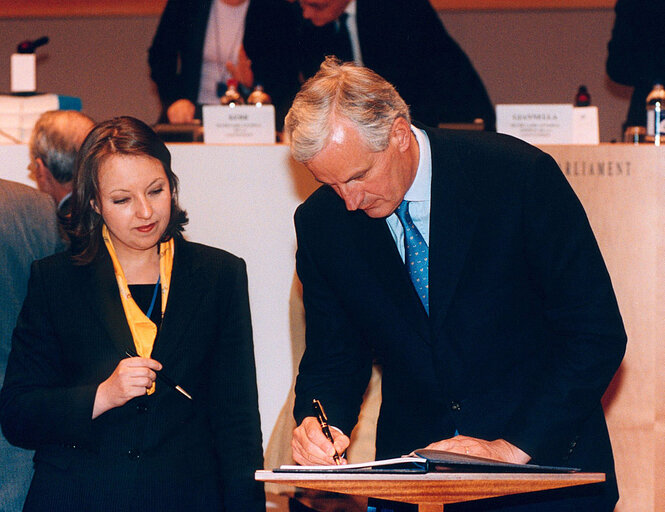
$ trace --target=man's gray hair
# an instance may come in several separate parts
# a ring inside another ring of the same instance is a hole
[[[285,132],[290,143],[292,155],[296,161],[307,162],[316,156],[326,145],[330,137],[334,120],[339,117],[348,119],[355,125],[371,151],[382,151],[388,146],[392,126],[395,120],[401,117],[411,122],[408,107],[392,85],[372,70],[349,63],[341,63],[336,57],[327,57],[316,74],[305,83],[297,95],[285,119]]]
[[[51,173],[56,181],[60,183],[66,183],[72,181],[75,162],[78,151],[83,141],[94,125],[94,121],[89,117],[81,112],[69,110],[59,110],[44,112],[34,126],[29,143],[30,156],[32,161],[39,157]]]

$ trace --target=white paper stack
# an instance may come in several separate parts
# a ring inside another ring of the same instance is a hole
[[[21,96],[16,96],[0,95],[0,143],[15,143],[19,141],[23,143],[27,143],[33,128],[37,120],[42,113],[51,110],[55,110],[59,109],[59,97],[55,94],[42,94],[38,95],[25,97]]]

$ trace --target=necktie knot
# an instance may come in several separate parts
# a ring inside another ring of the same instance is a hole
[[[409,216],[409,222],[410,220],[410,216],[408,211],[409,207],[409,201],[405,200],[403,200],[397,208],[395,212],[399,219],[403,225],[407,222],[406,217],[407,216]]]
[[[398,207],[395,212],[401,223],[404,229],[405,264],[410,277],[416,291],[428,314],[429,314],[428,295],[428,247],[422,235],[415,225],[409,213],[409,202],[404,199]]]

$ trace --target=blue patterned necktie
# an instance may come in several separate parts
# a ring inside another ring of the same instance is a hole
[[[408,209],[409,205],[408,201],[402,201],[395,213],[399,219],[404,229],[405,261],[410,278],[427,313],[429,315],[428,292],[428,247],[423,237],[415,225],[409,213]]]

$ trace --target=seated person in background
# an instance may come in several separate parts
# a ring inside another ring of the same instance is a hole
[[[188,218],[177,202],[177,178],[172,171],[169,150],[145,123],[125,116],[98,124],[84,141],[77,162],[70,229],[71,249],[33,264],[27,295],[14,332],[5,381],[0,396],[0,419],[6,439],[19,446],[36,449],[35,472],[23,511],[145,511],[265,511],[263,487],[254,481],[253,472],[262,467],[262,447],[245,262],[227,252],[186,241],[181,233]]]
[[[66,248],[58,232],[54,202],[49,196],[23,184],[0,179],[0,359],[0,386],[4,380],[5,370],[10,350],[11,338],[19,311],[25,297],[31,263],[36,259],[40,259]],[[3,512],[21,512],[32,474],[32,460],[33,452],[10,445],[4,436],[0,435],[0,504]]]
[[[646,98],[656,81],[665,84],[665,38],[662,33],[662,21],[665,17],[665,2],[653,0],[618,0],[615,7],[616,16],[611,38],[608,44],[608,53],[606,68],[609,77],[617,83],[634,87],[626,120],[625,126],[646,126]]]
[[[371,70],[327,58],[320,70],[298,93],[284,123],[292,154],[322,185],[295,212],[297,241],[296,266],[302,286],[306,325],[306,345],[295,387],[293,457],[299,464],[334,464],[333,453],[344,454],[375,359],[382,364],[382,402],[377,426],[376,457],[391,458],[425,447],[513,462],[576,467],[608,475],[604,485],[549,493],[536,493],[485,502],[446,506],[446,510],[557,511],[587,510],[611,512],[618,498],[612,450],[600,400],[625,354],[626,336],[608,273],[583,208],[555,161],[542,151],[514,138],[493,133],[434,129],[412,124],[407,105],[391,85]],[[311,406],[314,397],[324,403],[335,445],[323,435]]]
[[[163,13],[149,53],[151,76],[157,86],[163,109],[162,120],[172,123],[188,123],[201,118],[200,106],[206,104],[219,104],[219,98],[225,93],[227,80],[234,77],[247,92],[256,84],[262,85],[275,104],[278,130],[299,84],[292,46],[295,29],[296,13],[293,6],[285,0],[169,0]]]
[[[95,123],[89,116],[77,111],[58,110],[43,113],[34,126],[29,142],[30,163],[29,167],[40,190],[50,195],[56,202],[58,215],[61,224],[70,216],[73,174],[77,153],[83,141]]]
[[[343,61],[351,61],[371,68],[394,85],[411,109],[412,115],[421,122],[433,126],[443,123],[470,123],[477,119],[483,119],[486,130],[495,130],[495,113],[482,81],[466,55],[445,29],[437,13],[427,0],[299,0],[305,22],[301,28],[298,51],[304,79],[314,76],[326,55],[335,55]]]

